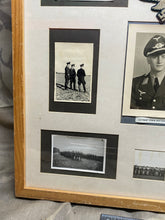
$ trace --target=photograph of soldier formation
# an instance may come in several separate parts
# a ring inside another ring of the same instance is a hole
[[[135,162],[133,172],[133,177],[136,178],[145,179],[156,180],[160,180],[165,181],[165,152],[161,151],[155,151],[139,150],[135,150]]]
[[[52,146],[51,165],[51,169],[55,169],[68,170],[85,172],[98,173],[105,173],[105,166],[106,144],[106,139],[99,138],[85,137],[68,136],[62,135],[52,135]]]
[[[132,87],[130,108],[133,109],[159,110],[165,110],[165,35],[161,34],[148,34],[148,37],[147,42],[144,42],[143,49],[143,55],[146,60],[146,62],[148,66],[148,72],[142,73],[141,74],[143,75],[139,75],[133,78]],[[137,36],[140,42],[142,38],[146,38],[145,33],[138,33]],[[140,66],[136,63],[135,69],[138,71],[140,70]],[[137,51],[139,47],[139,43],[137,43],[136,47]],[[137,55],[135,58],[135,63],[139,58]]]
[[[89,43],[67,43],[59,42],[55,44],[55,80],[54,97],[55,101],[84,102],[91,102],[91,92],[92,80],[93,58],[93,44]]]

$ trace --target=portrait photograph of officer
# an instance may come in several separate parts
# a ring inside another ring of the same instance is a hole
[[[143,53],[149,68],[149,72],[145,73],[144,73],[140,76],[134,78],[132,83],[131,104],[131,108],[134,109],[160,110],[165,110],[165,37],[163,35],[159,34],[154,35],[153,33],[153,37],[150,38],[144,48]]]
[[[132,24],[129,31],[128,38],[127,57],[126,61],[125,80],[124,90],[123,109],[124,115],[135,116],[163,117],[163,112],[165,109],[165,34],[161,26],[156,25],[142,24]]]

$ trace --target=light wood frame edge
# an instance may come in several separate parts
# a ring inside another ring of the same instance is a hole
[[[39,199],[43,199],[57,201],[66,201],[75,203],[106,206],[107,207],[113,207],[144,210],[152,211],[165,212],[165,201],[159,200],[144,199],[140,198],[130,197],[113,196],[100,194],[85,193],[68,191],[46,189],[38,188],[26,187],[25,174],[25,80],[24,57],[24,0],[11,0],[12,8],[12,25],[13,59],[13,75],[14,91],[13,89],[14,97],[14,135],[15,157],[15,194],[17,197],[21,197]]]

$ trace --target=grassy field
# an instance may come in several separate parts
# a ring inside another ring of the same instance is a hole
[[[54,98],[55,96],[55,101],[67,101],[84,102],[91,102],[90,100],[91,90],[90,86],[91,80],[91,76],[87,76],[85,77],[86,85],[86,92],[84,93],[83,87],[81,84],[81,92],[78,91],[78,79],[76,76],[76,90],[75,90],[68,88],[69,89],[65,90],[65,78],[63,73],[56,73],[56,84],[55,93]],[[70,87],[70,81],[67,86]],[[72,86],[73,88],[73,83]]]
[[[75,160],[65,157],[60,154],[54,153],[53,156],[53,166],[56,167],[72,168],[76,169],[89,170],[99,171],[103,171],[103,164],[101,162],[94,160],[90,160],[83,158],[79,161]]]

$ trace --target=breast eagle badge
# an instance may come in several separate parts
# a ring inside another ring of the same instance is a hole
[[[161,24],[165,23],[165,0],[140,0],[144,2],[154,3],[155,5],[151,7],[151,10],[154,11],[158,12],[156,16],[159,21],[160,25]]]
[[[147,93],[145,92],[144,92],[139,89],[138,89],[140,97],[143,97],[141,96]]]

